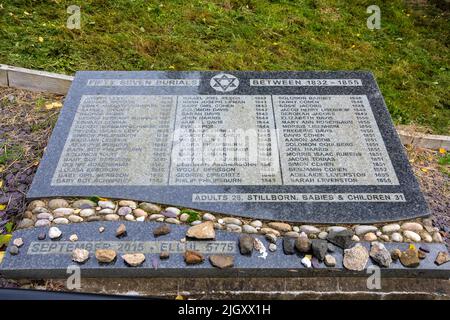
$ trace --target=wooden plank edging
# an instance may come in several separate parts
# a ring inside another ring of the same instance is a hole
[[[43,91],[58,94],[65,95],[69,89],[74,77],[66,75],[42,71],[23,68],[0,64],[0,86],[37,91]],[[397,128],[397,131],[403,144],[407,144],[422,148],[437,150],[441,148],[446,150],[450,150],[450,136],[424,134],[416,133],[411,133]]]

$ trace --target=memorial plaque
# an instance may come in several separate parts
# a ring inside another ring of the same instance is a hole
[[[374,78],[370,72],[78,72],[66,99],[61,114],[28,195],[32,198],[97,195],[110,198],[139,200],[254,218],[321,223],[359,223],[398,220],[428,215],[428,210]]]
[[[8,249],[0,266],[2,276],[9,278],[53,279],[58,278],[66,279],[76,267],[80,267],[81,278],[130,277],[176,277],[180,278],[199,277],[270,277],[333,276],[360,276],[367,277],[367,270],[356,272],[345,269],[343,265],[343,249],[335,247],[332,254],[336,260],[336,267],[328,267],[321,261],[312,269],[307,268],[299,262],[305,255],[297,252],[288,256],[284,253],[281,236],[275,241],[278,248],[274,253],[267,249],[268,244],[263,235],[253,235],[265,247],[259,251],[255,249],[250,255],[241,255],[237,241],[242,234],[220,230],[216,230],[216,240],[208,241],[199,241],[189,240],[183,243],[176,239],[183,239],[189,226],[172,224],[171,233],[155,238],[152,234],[154,229],[161,225],[156,222],[125,222],[128,236],[118,239],[114,232],[121,222],[92,222],[79,224],[59,225],[63,235],[58,240],[38,239],[40,233],[49,232],[47,227],[25,229],[14,232],[13,239],[22,238],[24,243],[19,249],[17,255],[12,255]],[[450,274],[450,263],[436,265],[434,261],[438,253],[447,251],[445,244],[432,243],[427,245],[429,252],[418,268],[406,268],[398,261],[392,263],[389,268],[382,268],[381,273],[383,277],[424,277],[448,279]],[[224,255],[233,257],[233,267],[224,269],[213,267],[209,261],[210,255]],[[117,257],[112,263],[99,263],[95,256],[96,249],[111,249],[116,251]],[[128,267],[121,255],[136,252],[144,254],[146,260],[137,267]],[[187,248],[203,254],[204,262],[196,265],[187,265],[184,260],[184,252]],[[83,263],[72,262],[72,252],[76,247],[89,251],[89,259]],[[403,251],[409,247],[409,243],[385,243],[387,250],[397,248]],[[77,234],[80,240],[75,242],[68,241],[71,234]],[[170,254],[168,259],[159,259],[161,250]],[[374,261],[369,260],[366,268],[376,265]],[[371,243],[363,242],[360,244],[369,249]],[[105,231],[101,233],[97,232],[100,226],[105,226]]]

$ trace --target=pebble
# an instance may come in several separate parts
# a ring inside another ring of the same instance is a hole
[[[361,236],[366,234],[370,232],[374,232],[378,231],[378,228],[374,226],[368,225],[359,225],[355,227],[355,233],[357,236]]]
[[[231,217],[226,217],[222,219],[225,224],[231,224],[240,226],[242,225],[242,221],[239,219]]]
[[[394,232],[393,234],[392,232],[391,239],[392,241],[397,242],[403,242],[403,237],[400,233],[396,232]]]
[[[324,260],[325,265],[328,267],[335,267],[336,265],[336,261],[335,257],[329,254],[326,254]]]
[[[180,220],[180,221],[184,222],[188,222],[187,221],[190,217],[190,215],[186,213],[182,213],[184,214],[181,214],[179,218]]]
[[[37,220],[35,223],[35,227],[39,227],[50,226],[51,224],[52,223],[48,220],[43,219],[41,220]]]
[[[19,252],[19,248],[17,246],[13,245],[11,247],[10,245],[9,252],[12,255],[17,255]]]
[[[44,219],[51,221],[52,221],[54,217],[53,216],[53,215],[47,212],[45,212],[37,214],[36,218],[39,220]]]
[[[366,248],[365,248],[359,244],[356,244],[355,246],[349,249],[345,249],[344,252],[344,256],[343,263],[344,267],[350,270],[356,271],[360,271],[364,270],[369,258],[369,254]]]
[[[211,255],[209,258],[211,264],[216,267],[221,269],[230,268],[234,266],[234,256],[228,255]]]
[[[357,235],[353,235],[351,239],[351,240],[355,242],[359,242],[360,240],[360,239]]]
[[[277,238],[274,234],[270,233],[269,233],[265,234],[266,241],[267,239],[270,243],[274,243],[275,244],[277,240]]]
[[[292,226],[292,230],[295,232],[300,233],[300,228],[298,226],[294,226],[293,228]]]
[[[46,233],[40,233],[38,236],[38,240],[45,240],[46,236]]]
[[[75,242],[78,241],[78,236],[76,234],[72,234],[69,238],[69,239],[71,242]]]
[[[143,216],[136,218],[136,221],[139,222],[144,222],[145,221],[145,217]]]
[[[280,222],[269,222],[268,225],[271,228],[277,230],[281,232],[288,232],[292,230],[292,226],[286,223]]]
[[[177,225],[181,223],[178,219],[174,218],[167,218],[163,220],[167,223],[176,224],[177,224]]]
[[[383,234],[379,236],[380,239],[386,242],[389,242],[390,239],[388,235]]]
[[[263,224],[262,223],[260,220],[254,220],[250,222],[250,225],[256,228],[261,228]]]
[[[239,237],[239,245],[240,253],[243,255],[250,255],[252,252],[254,244],[254,238],[251,236],[247,234],[244,234]]]
[[[217,229],[221,230],[225,227],[217,222],[214,222],[214,228]]]
[[[81,199],[79,200],[78,200],[73,203],[72,202],[72,207],[75,208],[80,209],[84,209],[91,208],[96,206],[96,203],[90,200],[86,199]]]
[[[116,214],[106,214],[108,215],[104,215],[106,216],[104,217],[106,221],[118,221],[120,218],[120,216]]]
[[[412,231],[407,230],[403,231],[403,236],[406,238],[416,242],[420,242],[421,241],[421,237],[416,233],[413,231]]]
[[[328,227],[327,230],[329,232],[335,232],[335,233],[346,230],[348,229],[346,227],[338,226],[330,226],[332,227]]]
[[[328,232],[323,231],[318,234],[318,238],[324,240],[327,238],[328,234]]]
[[[156,238],[157,237],[168,234],[171,232],[171,229],[169,225],[165,224],[164,224],[160,226],[159,226],[153,230],[153,234]]]
[[[105,208],[105,209],[98,210],[100,211],[97,213],[104,215],[110,214],[114,214],[114,210],[109,208]]]
[[[393,249],[390,253],[391,257],[393,261],[397,261],[400,257],[402,253],[400,250],[401,249],[395,248],[397,249]]]
[[[38,214],[40,213],[49,212],[47,211],[49,210],[44,207],[38,207],[32,210],[33,215],[34,214]]]
[[[217,223],[218,222],[220,224],[224,224],[224,223],[223,219],[218,219]]]
[[[388,234],[399,231],[401,227],[400,226],[399,224],[390,224],[383,226],[382,229],[381,229],[383,233]]]
[[[115,209],[116,207],[116,205],[111,201],[98,201],[98,206],[99,206],[104,209]]]
[[[85,208],[87,209],[82,209],[79,214],[81,218],[82,217],[85,218],[85,217],[89,217],[95,214],[95,210],[91,208]]]
[[[142,209],[148,213],[153,214],[158,213],[161,211],[161,207],[155,204],[144,202],[143,202],[139,204],[139,208]]]
[[[403,223],[401,226],[402,229],[405,230],[416,232],[422,231],[423,230],[423,226],[421,224],[414,222],[405,222],[407,223]]]
[[[437,265],[441,265],[448,262],[450,259],[449,254],[446,252],[443,251],[439,252],[435,260],[435,264]]]
[[[287,232],[283,235],[286,237],[295,238],[299,237],[300,234],[298,232],[292,231],[288,231],[290,232]]]
[[[364,240],[367,241],[371,242],[377,240],[377,235],[375,233],[371,232],[364,234]]]
[[[203,222],[200,220],[196,220],[192,222],[191,221],[190,225],[193,226],[201,224]]]
[[[250,225],[243,225],[242,230],[244,231],[242,232],[250,233],[255,234],[253,233],[258,233],[258,230],[254,227]]]
[[[295,246],[298,251],[302,253],[309,253],[311,249],[311,240],[309,240],[307,235],[305,233],[301,233],[295,242]]]
[[[152,214],[149,216],[149,220],[151,221],[153,220],[162,219],[160,218],[164,219],[164,216],[161,214]]]
[[[133,209],[130,207],[120,207],[117,212],[117,214],[121,216],[125,216],[132,213]]]
[[[68,216],[74,213],[74,209],[70,208],[57,208],[52,211],[53,213],[53,215],[59,215],[57,214],[64,216]]]
[[[285,237],[282,241],[283,249],[284,253],[287,255],[291,255],[295,253],[295,242],[293,239]]]
[[[423,241],[427,243],[431,243],[433,241],[432,237],[428,232],[424,231],[423,231],[419,233],[420,236]]]
[[[34,200],[32,201],[28,204],[27,209],[31,211],[38,207],[44,207],[46,206],[45,202],[44,202],[40,200]]]
[[[175,218],[176,217],[180,214],[181,210],[177,208],[173,207],[167,207],[163,212],[162,214],[167,217],[171,218]]]
[[[215,236],[214,223],[210,221],[206,221],[198,225],[190,227],[187,231],[186,234],[187,237],[203,240],[211,239],[215,239]]]
[[[120,201],[119,202],[119,206],[124,207],[130,207],[132,209],[136,209],[137,207],[137,203],[133,201],[127,200],[122,200]]]
[[[280,232],[274,229],[270,228],[261,228],[260,231],[262,234],[266,234],[270,233],[276,236],[277,237],[281,236],[280,235]]]
[[[204,213],[202,217],[203,220],[208,221],[216,221],[216,217],[213,215],[209,213]]]
[[[13,240],[13,245],[14,245],[20,248],[23,244],[24,243],[22,238],[17,238]]]
[[[130,221],[135,221],[135,217],[131,214],[127,214],[125,217],[125,220]]]
[[[59,208],[65,208],[69,207],[69,203],[64,199],[53,199],[49,201],[48,204],[49,209],[53,210]]]
[[[186,250],[184,254],[184,259],[187,265],[188,264],[198,264],[203,262],[204,261],[204,257],[203,256],[200,252],[188,250]]]
[[[325,240],[316,239],[311,241],[311,247],[314,258],[315,256],[319,261],[323,261],[328,250],[328,244],[326,240]]]
[[[86,250],[81,248],[77,248],[72,251],[72,260],[76,262],[81,263],[85,262],[89,257],[89,251]]]
[[[105,231],[105,227],[101,226],[100,226],[98,230],[100,232],[98,233],[103,233]]]
[[[426,253],[420,250],[418,252],[418,256],[420,260],[422,260],[426,258]]]
[[[34,225],[34,221],[31,219],[25,218],[23,219],[22,219],[18,225],[18,228],[22,229],[25,228],[29,228],[33,226]]]
[[[303,225],[299,227],[299,228],[301,232],[304,232],[309,235],[310,234],[316,234],[320,233],[321,230],[316,227],[309,225]]]
[[[55,239],[59,238],[62,234],[61,230],[59,228],[55,227],[51,227],[48,232],[49,238],[51,239]]]
[[[97,249],[95,253],[95,256],[98,261],[104,263],[109,263],[113,261],[116,257],[116,255],[117,255],[115,251],[110,249]]]
[[[102,220],[102,217],[97,215],[93,215],[95,216],[91,216],[87,218],[87,220],[88,222],[93,221],[98,221]]]
[[[305,257],[301,259],[301,261],[302,265],[303,265],[307,268],[311,268],[312,264],[310,258],[307,256],[305,256]]]
[[[159,218],[154,221],[160,222],[164,222],[165,218]]]
[[[242,227],[238,225],[232,224],[227,224],[226,227],[226,231],[239,233],[242,232]]]
[[[417,250],[412,246],[409,248],[401,253],[400,260],[403,266],[413,268],[418,267],[420,263]]]
[[[142,209],[138,208],[133,210],[133,213],[135,217],[147,217],[148,215],[148,213]]]
[[[162,252],[161,252],[159,256],[161,260],[164,260],[169,259],[170,255],[169,252],[165,251],[164,251]]]
[[[433,241],[438,243],[442,243],[443,241],[441,234],[437,231],[433,233],[432,238]]]
[[[273,252],[277,250],[277,245],[274,243],[270,243],[268,247],[269,251]]]
[[[70,215],[68,218],[69,221],[75,223],[79,223],[84,221],[85,220],[81,217],[76,215]]]
[[[130,266],[132,267],[136,267],[142,264],[145,260],[145,255],[141,253],[134,253],[132,254],[125,254],[121,256],[124,261]]]
[[[118,228],[116,230],[116,237],[121,237],[125,236],[127,232],[126,230],[126,226],[124,224],[120,224]]]
[[[31,219],[33,218],[33,213],[30,211],[25,211],[23,215],[24,218]]]
[[[372,259],[380,266],[388,268],[392,262],[391,254],[389,252],[383,244],[379,242],[373,242],[371,246],[370,254],[369,254]]]

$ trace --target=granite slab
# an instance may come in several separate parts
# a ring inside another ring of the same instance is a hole
[[[24,244],[17,255],[12,255],[7,251],[0,267],[1,275],[7,278],[30,278],[35,279],[66,278],[68,266],[76,265],[80,267],[82,277],[187,277],[300,277],[323,276],[367,276],[366,271],[358,272],[349,271],[342,267],[343,252],[338,247],[332,254],[337,260],[336,268],[329,268],[320,262],[316,268],[306,269],[300,262],[303,255],[299,254],[287,255],[283,253],[281,239],[277,240],[278,249],[274,252],[267,251],[267,258],[262,258],[260,253],[255,251],[249,256],[240,255],[238,244],[238,239],[241,234],[217,230],[216,241],[195,241],[189,240],[184,244],[178,241],[184,237],[188,227],[183,225],[171,225],[171,233],[157,238],[153,237],[153,231],[161,223],[151,222],[126,222],[127,235],[119,240],[114,234],[120,222],[91,222],[59,226],[63,236],[58,240],[38,240],[38,234],[49,231],[47,227],[41,227],[21,230],[14,232],[13,239],[22,237]],[[437,267],[433,262],[438,252],[447,250],[444,244],[428,244],[430,252],[417,268],[405,268],[398,262],[392,263],[390,268],[381,270],[381,275],[388,277],[417,277],[450,278],[450,262]],[[113,247],[118,250],[118,256],[113,264],[100,264],[94,257],[95,248],[108,248]],[[222,254],[234,256],[234,268],[219,269],[211,265],[208,258],[211,254]],[[202,252],[205,258],[204,263],[197,265],[186,265],[183,256],[185,246]],[[140,267],[128,267],[120,256],[124,253],[145,253],[146,259]],[[83,265],[71,261],[71,252],[76,247],[83,247],[89,249],[90,257]],[[399,248],[404,251],[410,244],[406,243],[385,243],[388,249]],[[159,255],[160,250],[171,252],[168,260],[160,260]],[[267,249],[268,243],[261,234],[256,236]],[[69,236],[77,233],[79,241],[70,243]],[[97,229],[104,225],[105,231],[101,234]],[[369,249],[370,243],[361,243]],[[367,268],[374,263],[369,260]]]
[[[49,197],[85,197],[95,195],[110,198],[139,200],[254,218],[317,223],[367,223],[399,220],[427,216],[429,212],[373,75],[368,72],[148,72],[81,71],[77,72],[28,195],[30,199]]]

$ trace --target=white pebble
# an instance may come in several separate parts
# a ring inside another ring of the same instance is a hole
[[[49,230],[48,234],[50,239],[54,239],[59,238],[62,234],[61,230],[59,228],[55,227],[51,227]]]

